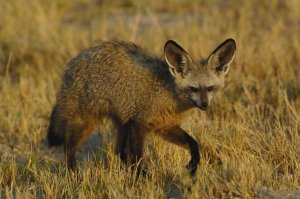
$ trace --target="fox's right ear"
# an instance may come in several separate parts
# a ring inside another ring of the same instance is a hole
[[[228,72],[229,68],[230,65],[234,58],[235,53],[236,49],[236,44],[234,40],[232,39],[227,39],[216,48],[211,54],[208,59],[208,67],[216,71],[217,74],[224,74],[224,75]]]
[[[167,41],[164,47],[164,53],[165,59],[168,65],[169,65],[169,69],[172,75],[175,77],[179,74],[182,76],[185,76],[191,68],[193,65],[193,60],[183,48],[175,42],[171,40],[170,40],[168,41]]]

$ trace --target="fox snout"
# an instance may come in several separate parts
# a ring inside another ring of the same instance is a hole
[[[209,104],[206,102],[200,102],[196,103],[198,102],[193,102],[195,106],[199,108],[200,110],[204,111],[208,108]]]
[[[208,92],[202,89],[203,90],[197,90],[197,92],[193,92],[190,96],[192,97],[190,99],[194,105],[203,111],[204,111],[208,108],[210,99],[211,99],[211,97],[208,93]]]
[[[197,101],[191,100],[193,104],[201,110],[204,111],[208,108],[209,104],[208,102],[204,101],[199,101],[201,100]]]
[[[203,102],[199,105],[201,106],[197,106],[203,111],[205,111],[207,109],[208,105],[208,103],[207,102]]]

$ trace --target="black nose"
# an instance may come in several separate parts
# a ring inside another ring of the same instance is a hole
[[[209,103],[203,102],[201,104],[203,108],[207,108],[208,104]]]

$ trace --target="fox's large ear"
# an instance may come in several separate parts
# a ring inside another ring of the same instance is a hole
[[[232,39],[227,39],[214,50],[211,54],[208,59],[208,67],[216,71],[217,74],[225,74],[227,73],[229,69],[229,65],[230,65],[234,58],[235,53],[236,49],[236,44],[234,40]]]
[[[193,61],[192,59],[184,49],[175,42],[171,40],[170,40],[168,41],[167,41],[164,47],[164,53],[165,59],[168,65],[169,65],[169,69],[171,73],[173,76],[177,76],[177,74],[179,74],[183,76],[187,74],[193,65]]]

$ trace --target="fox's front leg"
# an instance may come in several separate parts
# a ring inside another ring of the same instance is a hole
[[[127,153],[129,150],[127,144],[129,140],[130,133],[133,123],[132,121],[129,121],[122,125],[119,125],[119,128],[117,138],[117,150],[116,150],[119,155],[119,156],[123,163],[127,163]]]
[[[190,150],[191,158],[191,159],[188,165],[187,166],[189,170],[191,176],[194,176],[196,172],[198,164],[199,164],[200,160],[199,146],[197,142],[188,134],[181,128],[179,127],[173,127],[175,128],[171,128],[170,130],[163,134],[163,138],[168,141],[182,147],[186,148]]]
[[[118,152],[121,159],[124,163],[128,163],[131,164],[133,169],[137,167],[137,172],[138,176],[141,172],[145,173],[146,172],[141,169],[141,161],[143,153],[143,148],[145,136],[144,135],[140,128],[135,121],[131,120],[130,120],[121,126],[121,127],[118,134],[117,149]],[[129,158],[129,160],[126,159]]]

